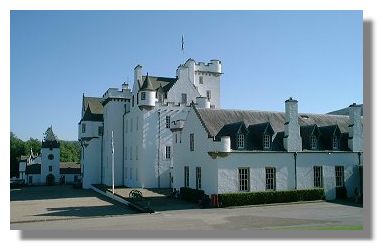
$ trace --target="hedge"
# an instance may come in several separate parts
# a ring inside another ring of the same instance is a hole
[[[324,193],[324,189],[306,189],[304,190],[278,191],[251,192],[241,193],[231,193],[219,194],[218,198],[221,207],[233,206],[252,205],[262,204],[279,203],[293,202],[300,201],[323,200],[325,197]]]
[[[180,198],[184,200],[195,202],[197,202],[202,199],[205,193],[203,190],[199,190],[185,187],[181,187],[180,190]]]

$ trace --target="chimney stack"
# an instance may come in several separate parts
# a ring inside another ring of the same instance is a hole
[[[361,105],[356,105],[358,104],[354,103],[353,104],[349,106],[349,124],[348,128],[349,132],[348,145],[351,151],[356,152],[362,152],[363,150],[363,134],[362,113],[362,109]]]
[[[298,121],[298,101],[290,97],[289,99],[285,101],[285,126],[284,137],[283,142],[285,150],[289,152],[297,152],[302,151],[302,140],[300,134],[300,127]]]

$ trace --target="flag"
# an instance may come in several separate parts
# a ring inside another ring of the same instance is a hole
[[[181,50],[184,51],[184,36],[182,33],[182,41]]]
[[[112,154],[114,154],[114,141],[113,136],[113,132],[112,130],[111,139],[111,146]]]

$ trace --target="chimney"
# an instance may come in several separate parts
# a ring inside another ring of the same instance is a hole
[[[139,81],[141,85],[138,85],[138,90],[136,91],[138,91],[142,84],[143,83],[142,78],[142,67],[141,65],[137,65],[134,69],[134,78],[133,89],[136,83],[137,85],[137,81]]]
[[[355,152],[359,152],[363,151],[363,134],[362,113],[362,109],[361,105],[356,105],[356,103],[353,103],[353,104],[349,106],[349,124],[348,128],[349,134],[348,141],[348,145],[351,151]]]
[[[298,121],[298,101],[293,99],[290,97],[289,99],[285,101],[285,126],[284,137],[283,142],[285,150],[289,152],[295,152],[302,151],[302,140],[300,134],[300,127]]]

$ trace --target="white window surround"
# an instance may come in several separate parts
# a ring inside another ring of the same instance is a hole
[[[317,188],[322,188],[323,186],[323,171],[322,166],[314,166],[313,173],[314,171],[314,187]]]
[[[266,149],[270,149],[271,147],[271,136],[269,135],[264,135],[263,138],[263,148]]]
[[[314,150],[318,149],[318,140],[317,136],[313,135],[311,137],[311,149]]]
[[[201,187],[201,181],[202,177],[201,172],[201,170],[202,172],[201,167],[196,167],[196,189],[199,189],[200,191]]]
[[[238,134],[237,139],[237,148],[240,149],[244,149],[245,145],[245,135],[243,134]]]
[[[266,178],[266,190],[276,190],[276,169],[273,167],[267,167],[265,168]]]
[[[249,192],[250,190],[250,172],[249,168],[238,168],[239,191],[242,192]]]

